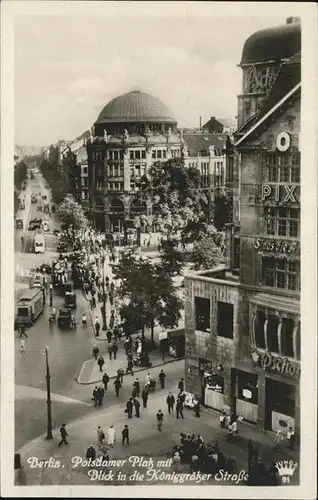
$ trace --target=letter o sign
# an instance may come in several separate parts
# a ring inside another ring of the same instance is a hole
[[[278,134],[276,141],[276,146],[278,150],[282,152],[286,152],[289,149],[290,145],[290,136],[289,134],[285,132],[282,132]]]

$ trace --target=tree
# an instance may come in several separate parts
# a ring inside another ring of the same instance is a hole
[[[219,230],[223,230],[225,228],[225,224],[232,222],[233,216],[233,195],[231,191],[229,191],[225,194],[220,192],[216,193],[214,204],[214,223],[215,227]]]
[[[20,202],[19,196],[22,188],[22,184],[23,184],[27,177],[27,167],[23,160],[14,165],[14,213],[18,210]]]
[[[120,312],[126,326],[141,331],[144,338],[144,332],[146,327],[151,328],[151,340],[154,341],[154,328],[156,320],[163,327],[173,327],[177,325],[181,316],[180,311],[182,307],[182,303],[175,291],[171,277],[161,265],[152,263],[148,260],[141,259],[133,250],[130,249],[123,253],[120,263],[114,266],[113,270],[115,278],[120,280],[120,285],[118,288],[118,293],[120,297],[124,302]]]
[[[221,247],[216,245],[215,241],[211,238],[204,238],[194,244],[192,255],[192,261],[194,262],[194,266],[196,270],[201,269],[211,269],[217,266],[220,262],[222,255]]]
[[[149,177],[143,176],[138,184],[140,198],[144,201],[152,200],[152,215],[148,216],[143,215],[140,219],[140,225],[145,226],[154,227],[162,233],[169,239],[173,238],[179,232],[191,221],[196,222],[203,218],[204,214],[201,205],[202,202],[207,203],[207,199],[206,195],[200,192],[200,173],[196,168],[190,167],[185,167],[183,159],[178,158],[168,160],[164,162],[156,162],[149,170]]]
[[[59,214],[62,221],[68,225],[72,225],[76,229],[80,229],[88,227],[88,221],[80,204],[76,201],[72,195],[67,195],[64,199],[60,204],[58,208]]]
[[[185,257],[183,253],[179,251],[176,247],[179,241],[176,240],[167,240],[162,242],[162,247],[160,252],[161,260],[161,266],[165,269],[167,273],[171,275],[176,274],[180,274],[181,271],[185,264]]]
[[[58,205],[63,201],[64,197],[68,194],[69,190],[69,185],[68,170],[65,164],[59,166],[58,160],[58,156],[57,149],[51,146],[50,151],[49,160],[42,158],[40,165],[40,169],[43,176],[50,188],[52,196],[52,200]]]

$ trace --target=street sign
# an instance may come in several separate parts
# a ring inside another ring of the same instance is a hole
[[[168,332],[166,331],[161,331],[163,332],[159,332],[159,341],[163,340],[168,338]]]

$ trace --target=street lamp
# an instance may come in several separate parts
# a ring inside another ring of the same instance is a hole
[[[51,400],[50,381],[50,377],[51,379],[49,367],[48,352],[48,346],[45,347],[46,365],[46,372],[47,392],[47,434],[46,438],[49,439],[53,439],[52,430],[52,424],[51,405]]]
[[[103,284],[102,282],[103,290],[103,296],[102,315],[102,322],[103,320],[102,330],[105,331],[107,330],[106,317],[106,301],[105,282],[105,260],[103,262]],[[104,254],[104,259],[105,259],[105,255]]]

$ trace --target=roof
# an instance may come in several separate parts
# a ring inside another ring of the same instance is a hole
[[[248,136],[277,109],[287,100],[300,88],[301,80],[301,52],[298,52],[293,55],[289,59],[282,63],[275,79],[258,113],[245,121],[237,131],[235,135],[240,134],[245,134],[242,138],[237,141],[236,145],[242,142]]]
[[[115,98],[108,103],[102,110],[97,119],[97,123],[132,122],[141,122],[148,121],[177,123],[176,121],[167,107],[158,99],[146,93],[138,91],[133,91]]]
[[[237,123],[238,122],[234,119],[226,118],[217,118],[218,121],[226,127],[236,127]]]
[[[294,23],[270,28],[259,31],[250,36],[246,41],[243,48],[241,61],[241,65],[246,64],[250,64],[258,62],[281,61],[286,58],[290,57],[297,52],[301,50],[301,27],[300,23]]]
[[[209,133],[188,133],[183,135],[183,139],[186,144],[188,148],[189,156],[197,156],[198,152],[205,151],[207,156],[209,155],[209,147],[213,145],[216,149],[223,150],[226,145],[227,134]]]
[[[258,119],[260,119],[269,111],[274,107],[277,102],[278,102],[301,81],[301,53],[297,52],[295,55],[281,65],[278,73],[261,108],[260,109],[258,115]]]

